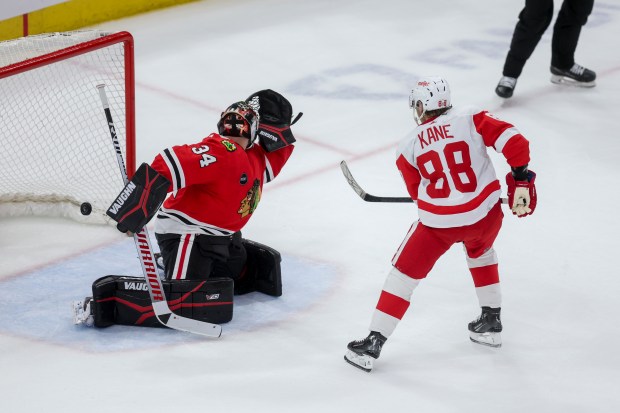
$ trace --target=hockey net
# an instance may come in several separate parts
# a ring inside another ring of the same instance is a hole
[[[117,134],[130,177],[135,169],[135,128],[134,95],[133,40],[128,32],[110,33],[92,30],[30,36],[14,40],[0,42],[0,133],[2,145],[0,149],[0,217],[29,215],[62,216],[89,223],[109,223],[105,211],[123,187],[123,179],[120,173],[106,120],[96,86],[105,83]],[[80,206],[88,202],[92,207],[92,214],[84,216],[80,212]]]

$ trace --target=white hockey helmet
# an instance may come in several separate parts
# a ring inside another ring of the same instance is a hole
[[[420,78],[413,89],[409,98],[409,106],[413,111],[413,115],[417,125],[421,123],[421,119],[426,112],[441,109],[447,109],[451,108],[451,101],[449,85],[446,80],[438,76],[429,76]],[[420,106],[420,113],[416,110],[416,106]]]

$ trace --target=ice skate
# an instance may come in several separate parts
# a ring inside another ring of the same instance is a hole
[[[382,347],[386,341],[388,339],[377,332],[371,331],[369,335],[366,338],[350,342],[347,346],[348,350],[344,357],[345,361],[358,368],[367,372],[371,371],[373,367],[373,360],[379,358]]]
[[[557,84],[562,84],[580,87],[594,87],[595,85],[596,74],[595,72],[575,63],[570,69],[560,69],[553,66],[550,69],[552,74],[551,78],[551,82]]]
[[[91,307],[92,297],[87,297],[82,301],[74,301],[73,306],[74,324],[79,325],[83,324],[89,327],[94,326],[94,317],[92,313]]]
[[[500,80],[495,90],[497,95],[502,98],[508,98],[512,97],[516,84],[517,80],[516,78],[505,76],[503,76]]]
[[[502,343],[501,338],[502,325],[500,316],[501,308],[482,307],[482,313],[477,319],[469,323],[468,328],[470,332],[470,340],[475,343],[492,347],[501,347]]]

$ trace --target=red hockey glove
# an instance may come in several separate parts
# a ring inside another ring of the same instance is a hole
[[[508,188],[508,203],[514,215],[521,217],[533,214],[537,203],[537,197],[535,183],[536,174],[531,170],[527,172],[527,180],[515,180],[512,173],[508,173],[506,177],[506,181]]]

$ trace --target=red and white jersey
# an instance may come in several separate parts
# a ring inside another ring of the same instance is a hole
[[[495,117],[487,112],[472,109],[460,111],[452,110],[419,126],[415,129],[413,138],[404,139],[398,147],[396,164],[404,179],[410,196],[417,201],[420,221],[426,226],[438,228],[458,227],[472,224],[485,217],[491,208],[498,202],[501,192],[500,184],[487,151],[487,147],[491,147],[504,156],[511,167],[523,166],[529,163],[529,143],[514,126]]]
[[[171,182],[168,192],[174,192],[165,201],[157,216],[155,233],[191,233],[224,236],[230,235],[242,229],[249,220],[260,201],[263,184],[272,180],[277,176],[295,148],[291,145],[273,152],[267,152],[257,143],[245,150],[230,139],[212,133],[197,144],[176,146],[166,149],[156,156],[151,166]]]

